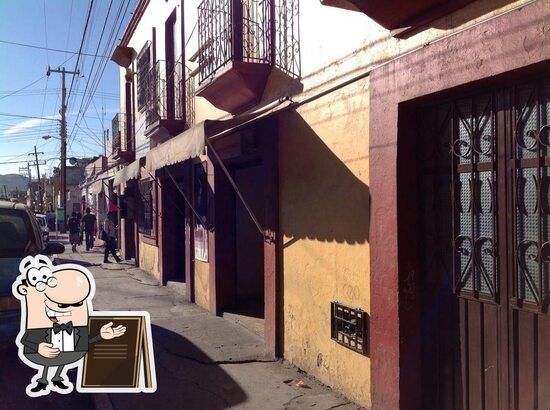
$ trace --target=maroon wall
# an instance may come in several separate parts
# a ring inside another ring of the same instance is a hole
[[[408,273],[409,253],[401,236],[411,235],[404,227],[399,225],[400,212],[407,213],[406,204],[397,194],[399,168],[408,164],[399,162],[398,140],[405,137],[403,120],[398,127],[400,104],[421,97],[473,83],[482,80],[487,81],[495,76],[550,60],[550,1],[542,0],[470,28],[464,31],[433,43],[377,69],[371,73],[370,144],[371,239],[371,334],[370,347],[372,362],[372,407],[378,409],[419,408],[419,394],[405,386],[414,386],[414,367],[403,363],[403,351],[411,346],[408,329],[416,325],[406,317],[410,300],[401,295],[399,284]]]

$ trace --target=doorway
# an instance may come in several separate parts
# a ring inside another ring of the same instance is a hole
[[[515,83],[418,108],[419,127],[417,148],[418,180],[418,260],[419,267],[422,398],[425,408],[452,409],[471,408],[526,409],[544,408],[550,401],[550,362],[545,356],[550,346],[550,78],[543,78],[537,81]]]
[[[162,264],[162,281],[165,286],[170,281],[170,286],[181,294],[185,294],[186,290],[184,285],[186,281],[185,269],[186,251],[185,247],[186,233],[186,217],[185,213],[186,207],[186,203],[179,189],[185,192],[185,184],[184,173],[185,165],[177,164],[168,167],[162,175],[161,182],[161,234]],[[169,176],[173,176],[175,183]]]
[[[257,333],[263,335],[264,323],[264,240],[240,199],[235,196],[235,305],[232,312],[246,317],[241,319]],[[235,169],[234,178],[238,187],[254,214],[260,216],[264,214],[264,197],[259,193],[263,191],[263,165],[253,165]]]

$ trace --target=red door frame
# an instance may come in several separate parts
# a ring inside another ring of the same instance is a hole
[[[370,164],[371,220],[370,242],[371,300],[370,340],[371,362],[371,395],[373,408],[416,409],[420,404],[420,381],[415,375],[420,374],[419,362],[404,362],[411,353],[405,349],[415,349],[413,326],[406,315],[408,304],[415,303],[415,296],[408,295],[404,286],[400,286],[411,274],[414,283],[416,271],[409,268],[414,265],[414,256],[404,245],[411,236],[411,230],[407,229],[404,218],[407,214],[408,198],[398,191],[402,181],[399,176],[407,163],[398,163],[398,158],[406,155],[401,144],[398,150],[398,141],[405,137],[408,115],[402,103],[537,64],[550,66],[550,48],[548,44],[548,32],[545,28],[549,17],[548,1],[539,1],[492,19],[422,48],[374,70],[370,76]]]

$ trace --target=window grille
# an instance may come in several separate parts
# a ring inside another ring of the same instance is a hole
[[[139,209],[138,222],[139,232],[144,234],[151,235],[153,231],[153,181],[149,180],[139,181],[139,194],[140,192]]]
[[[149,99],[148,95],[148,91],[149,73],[151,66],[151,42],[147,41],[140,52],[137,58],[137,80],[138,110],[142,110],[145,106]]]
[[[334,301],[331,304],[331,338],[338,343],[352,350],[365,355],[367,354],[367,313],[359,308],[353,308]]]

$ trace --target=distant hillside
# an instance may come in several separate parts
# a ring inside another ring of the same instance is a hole
[[[9,174],[5,175],[0,175],[0,189],[3,193],[4,186],[5,184],[8,191],[17,189],[26,191],[28,184],[28,178],[17,174]]]

